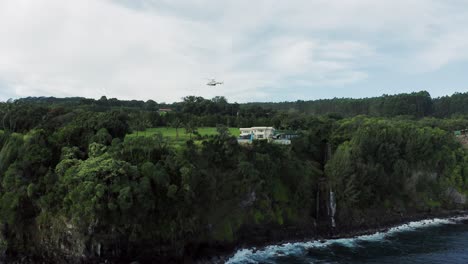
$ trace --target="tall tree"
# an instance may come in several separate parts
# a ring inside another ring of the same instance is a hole
[[[181,120],[178,118],[175,119],[170,123],[171,127],[175,128],[176,130],[176,139],[180,138],[179,137],[179,128],[181,128],[183,124]]]

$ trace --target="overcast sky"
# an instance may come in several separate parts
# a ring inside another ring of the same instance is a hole
[[[102,95],[124,99],[152,99],[158,102],[173,102],[187,95],[197,95],[209,98],[218,95],[226,96],[231,102],[302,100],[338,97],[365,97],[423,90],[429,91],[433,97],[468,91],[468,0],[290,0],[286,1],[238,0],[199,0],[185,1],[163,0],[0,0],[0,100],[29,96],[54,96],[58,97],[79,96],[98,98]],[[210,77],[224,81],[225,85],[213,87],[204,85]]]

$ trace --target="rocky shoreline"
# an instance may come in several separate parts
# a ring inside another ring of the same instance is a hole
[[[205,264],[211,263],[218,264],[224,263],[232,257],[239,250],[247,248],[254,248],[258,251],[267,246],[289,243],[314,241],[323,241],[327,239],[347,238],[351,238],[359,236],[385,232],[392,228],[411,222],[416,221],[427,220],[437,218],[450,218],[468,215],[468,210],[456,210],[454,211],[446,211],[430,212],[410,214],[388,215],[380,218],[380,220],[385,219],[385,221],[374,222],[370,221],[365,224],[357,226],[343,226],[336,228],[333,234],[328,233],[322,230],[318,232],[311,232],[316,230],[307,229],[300,232],[296,229],[295,232],[289,233],[290,237],[286,237],[282,239],[273,239],[269,240],[264,238],[262,239],[243,240],[239,245],[234,246],[226,244],[220,251],[218,246],[219,254],[215,254],[203,256],[197,256],[200,258],[192,263]],[[287,236],[288,232],[284,232],[282,236]],[[282,235],[275,234],[276,238]]]
[[[185,253],[183,258],[177,257],[150,257],[130,259],[100,259],[91,258],[76,260],[68,263],[131,263],[135,264],[152,263],[194,263],[198,264],[219,263],[224,263],[232,257],[239,249],[253,248],[260,250],[267,246],[289,243],[313,241],[324,241],[328,239],[345,238],[349,238],[381,232],[385,232],[394,227],[410,222],[438,218],[449,218],[468,215],[468,211],[463,210],[442,211],[405,214],[371,214],[359,224],[349,222],[347,226],[339,223],[332,233],[329,228],[319,225],[321,229],[312,224],[306,226],[284,227],[279,226],[259,227],[247,227],[241,230],[236,241],[229,243],[220,243],[190,244],[185,247]],[[6,263],[19,264],[44,263],[59,263],[49,260],[23,255],[21,255],[0,260],[0,264]]]

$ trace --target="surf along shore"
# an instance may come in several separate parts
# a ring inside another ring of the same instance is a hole
[[[280,252],[295,245],[302,244],[306,246],[325,244],[335,241],[333,240],[355,238],[365,236],[384,235],[390,231],[405,229],[410,229],[427,225],[440,224],[453,220],[459,220],[468,219],[468,210],[446,210],[448,211],[429,212],[409,214],[391,214],[387,215],[377,214],[373,215],[358,225],[339,225],[333,229],[329,228],[307,227],[283,227],[257,228],[253,227],[249,228],[244,228],[236,243],[218,243],[202,245],[192,253],[190,258],[195,259],[195,263],[203,264],[208,263],[237,263],[236,259],[241,259],[244,254],[254,254],[257,252],[270,250],[273,248]]]

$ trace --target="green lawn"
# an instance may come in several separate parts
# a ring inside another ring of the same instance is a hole
[[[190,139],[190,135],[186,133],[184,128],[178,128],[179,138],[176,137],[176,129],[171,127],[158,127],[156,128],[150,128],[144,131],[140,131],[127,135],[128,137],[143,136],[150,136],[159,133],[161,133],[163,136],[175,141],[179,141],[184,142]],[[216,127],[202,127],[197,129],[198,133],[202,136],[217,135]],[[234,136],[239,136],[240,132],[238,128],[229,128],[229,132]]]

